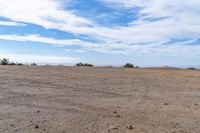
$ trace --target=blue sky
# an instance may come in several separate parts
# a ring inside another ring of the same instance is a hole
[[[196,67],[200,67],[200,4],[199,0],[116,0],[29,0],[1,0],[0,5],[0,58],[6,57],[13,61],[28,63],[34,62],[42,64],[61,64],[72,65],[78,62],[86,62],[98,65],[113,65],[118,66],[128,62],[141,66],[161,66]]]

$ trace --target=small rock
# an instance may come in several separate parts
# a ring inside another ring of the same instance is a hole
[[[164,103],[164,105],[168,105],[168,103]]]
[[[118,128],[117,126],[110,126],[110,129],[115,130],[119,129]]]
[[[121,115],[116,115],[117,118],[121,117],[119,116]]]
[[[133,129],[133,126],[131,125],[127,125],[126,128],[129,129]]]
[[[116,109],[115,111],[113,111],[114,114],[118,114],[117,113]]]
[[[38,113],[40,113],[39,109],[37,112]]]
[[[18,130],[20,129],[15,129],[16,132],[20,131]]]
[[[9,125],[12,127],[13,127],[16,125],[14,124]]]
[[[36,123],[35,128],[39,128],[39,127]]]
[[[197,106],[199,104],[196,103],[193,105]]]

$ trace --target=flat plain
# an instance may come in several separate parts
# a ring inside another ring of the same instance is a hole
[[[41,67],[11,66],[0,66],[0,133],[200,133],[200,71],[196,70],[162,69],[134,69],[112,68],[69,67],[53,67],[49,66]]]

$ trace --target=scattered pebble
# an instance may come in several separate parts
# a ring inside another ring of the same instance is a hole
[[[13,127],[16,125],[14,124],[9,125],[12,127]]]
[[[117,126],[110,126],[110,129],[115,130],[119,129],[118,128]]]
[[[40,113],[39,109],[37,112],[38,113]]]
[[[35,128],[39,128],[39,127],[36,123]]]
[[[133,126],[131,125],[127,125],[126,128],[129,129],[133,129]]]
[[[117,113],[116,109],[115,111],[113,111],[114,114],[118,114]]]
[[[164,103],[164,105],[168,105],[168,103]]]
[[[117,118],[121,117],[119,116],[121,115],[116,115]]]

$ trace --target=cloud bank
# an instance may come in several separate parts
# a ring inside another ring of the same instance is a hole
[[[200,1],[198,0],[145,0],[95,0],[104,5],[117,10],[123,10],[124,8],[127,10],[136,12],[135,18],[125,26],[118,26],[112,27],[100,25],[93,20],[79,15],[72,9],[68,9],[66,5],[70,5],[70,1],[59,0],[1,0],[0,7],[0,16],[20,23],[29,23],[39,25],[47,29],[55,29],[76,35],[84,35],[89,37],[92,42],[78,39],[59,40],[59,39],[43,37],[40,35],[2,35],[0,39],[19,41],[33,41],[46,43],[61,46],[78,45],[86,49],[104,53],[117,54],[131,54],[135,53],[144,54],[177,54],[181,55],[192,54],[197,55],[199,50],[198,40],[200,35]],[[13,23],[7,23],[8,25],[16,25]],[[136,8],[138,10],[132,10]]]

